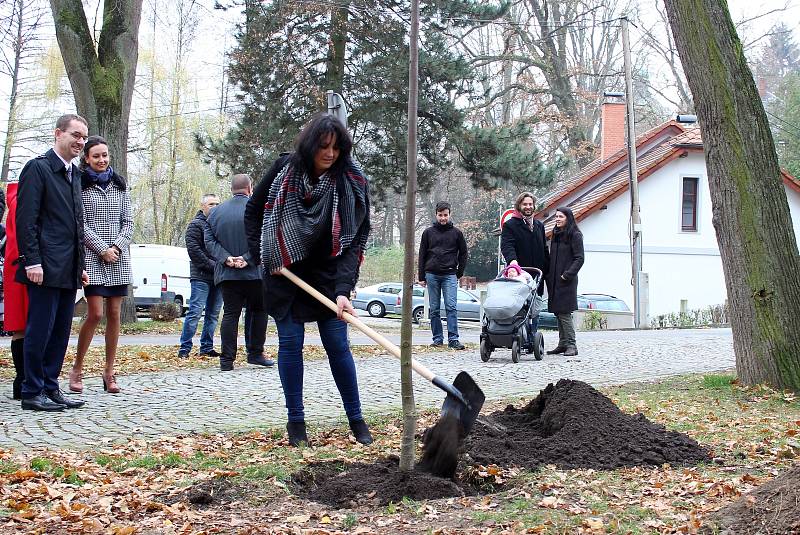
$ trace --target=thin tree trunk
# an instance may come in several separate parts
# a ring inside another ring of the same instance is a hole
[[[403,431],[401,439],[401,452],[399,465],[400,471],[409,471],[413,469],[415,460],[415,440],[417,419],[412,378],[412,320],[411,316],[413,288],[415,278],[414,251],[414,237],[415,203],[417,188],[418,163],[417,142],[418,98],[419,25],[419,0],[411,0],[411,28],[409,36],[409,86],[408,111],[407,166],[405,240],[403,282],[403,293],[406,297],[402,303],[401,340],[401,392],[403,416]]]
[[[665,0],[670,23],[693,97],[703,137],[715,228],[720,249],[729,299],[737,370],[741,381],[749,385],[765,382],[775,387],[800,391],[800,330],[796,326],[800,312],[800,257],[771,132],[762,104],[725,2],[714,0]]]
[[[323,89],[328,90],[332,90],[339,93],[343,92],[343,85],[345,66],[345,55],[347,40],[348,12],[349,2],[345,2],[341,7],[332,8],[331,13],[331,24],[330,41],[326,66],[326,85]]]
[[[2,163],[2,169],[0,172],[0,179],[5,183],[8,179],[11,150],[15,141],[16,130],[16,126],[17,104],[16,106],[19,78],[19,71],[23,46],[23,36],[24,14],[25,3],[24,0],[15,0],[15,4],[12,10],[16,12],[17,33],[15,42],[13,47],[14,53],[14,58],[10,92],[9,99],[9,114],[7,123],[6,138]]]
[[[150,63],[150,79],[148,107],[149,137],[149,154],[148,177],[147,177],[151,192],[151,206],[153,213],[152,221],[154,229],[154,233],[153,238],[155,243],[162,243],[161,238],[159,216],[159,202],[157,174],[156,171],[156,150],[155,133],[156,127],[155,120],[155,81],[157,61],[156,60],[156,34],[158,5],[157,0],[154,0],[153,4],[152,25],[152,39]]]

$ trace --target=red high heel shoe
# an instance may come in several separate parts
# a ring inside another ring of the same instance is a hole
[[[116,382],[114,373],[108,376],[104,374],[102,375],[103,381],[103,387],[105,392],[112,393],[119,393],[122,391]]]
[[[83,388],[82,379],[82,373],[72,369],[69,373],[69,387],[70,391],[77,393],[82,393]]]

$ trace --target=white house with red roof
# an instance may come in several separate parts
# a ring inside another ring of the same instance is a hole
[[[642,269],[649,277],[649,317],[680,311],[682,299],[691,310],[724,303],[727,297],[719,250],[712,221],[712,211],[700,128],[669,121],[639,136],[636,141],[637,160],[642,227]],[[629,175],[627,167],[627,151],[624,145],[624,103],[605,103],[602,112],[601,156],[542,200],[545,204],[536,217],[544,221],[548,234],[552,231],[555,209],[560,206],[571,207],[584,237],[585,263],[579,274],[578,293],[603,293],[622,298],[633,311],[633,288],[631,279],[630,212]],[[800,181],[784,171],[783,179],[793,221],[795,236],[800,236]]]

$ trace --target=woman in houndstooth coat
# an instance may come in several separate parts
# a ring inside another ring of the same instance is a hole
[[[103,317],[103,301],[106,300],[105,368],[103,374],[104,391],[116,393],[121,391],[115,380],[114,365],[119,334],[121,304],[128,291],[128,285],[132,283],[132,277],[129,247],[133,232],[133,223],[130,198],[125,179],[113,171],[109,164],[108,145],[102,137],[92,135],[86,142],[81,159],[81,180],[84,211],[84,243],[89,284],[83,288],[88,307],[87,315],[80,330],[76,358],[69,376],[69,388],[74,392],[82,392],[82,374],[83,362],[97,326]]]

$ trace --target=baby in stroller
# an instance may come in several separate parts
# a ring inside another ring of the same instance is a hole
[[[484,304],[484,314],[480,339],[481,358],[485,362],[489,360],[494,349],[499,347],[510,348],[512,352],[512,361],[518,363],[523,350],[533,354],[536,360],[541,360],[544,352],[543,334],[535,331],[541,300],[537,292],[542,276],[541,270],[534,268],[525,268],[512,264],[498,274],[497,278],[489,283],[487,297]]]
[[[521,269],[516,265],[511,264],[503,272],[503,277],[521,281],[528,284],[533,280],[532,276],[525,271]]]

